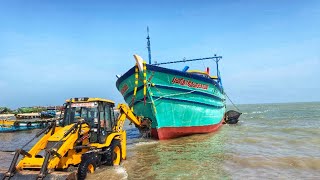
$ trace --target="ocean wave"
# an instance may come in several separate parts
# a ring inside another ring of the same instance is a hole
[[[269,109],[265,109],[267,110],[259,111],[246,112],[242,112],[243,115],[258,114],[261,114],[266,113],[270,111]]]

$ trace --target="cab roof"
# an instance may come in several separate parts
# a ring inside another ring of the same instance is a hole
[[[73,102],[71,103],[76,102],[105,102],[113,104],[116,104],[112,101],[107,99],[99,98],[92,98],[86,97],[82,97],[80,98],[75,98],[67,99],[66,102]]]

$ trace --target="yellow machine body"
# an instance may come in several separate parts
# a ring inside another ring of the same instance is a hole
[[[114,161],[116,165],[120,163],[121,159],[126,159],[126,131],[122,129],[127,118],[138,127],[146,128],[146,124],[143,122],[141,117],[135,116],[128,106],[124,104],[119,104],[117,107],[120,113],[117,119],[115,118],[113,112],[114,102],[109,100],[98,98],[74,98],[66,101],[64,116],[62,126],[56,126],[56,122],[54,122],[42,132],[37,134],[38,137],[42,136],[32,148],[27,152],[21,149],[17,149],[15,157],[5,177],[11,177],[16,171],[33,170],[40,171],[38,178],[44,178],[49,173],[56,170],[64,170],[71,166],[78,166],[85,159],[83,156],[90,153],[93,154],[95,153],[105,159],[110,159],[105,152],[112,148],[115,141],[119,143],[115,152],[121,152],[117,158],[121,157],[119,161]],[[20,153],[23,157],[16,166]],[[79,108],[81,113],[77,115],[75,109]],[[86,120],[87,117],[94,117],[89,120]],[[107,121],[108,117],[110,117],[110,121]],[[111,125],[107,127],[108,122]],[[95,110],[89,111],[90,108]],[[91,172],[92,168],[87,171]],[[75,117],[72,119],[69,117]]]

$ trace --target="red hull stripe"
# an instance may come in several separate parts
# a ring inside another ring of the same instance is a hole
[[[171,139],[179,137],[184,136],[195,134],[208,133],[213,132],[219,129],[219,128],[222,124],[223,121],[222,121],[218,124],[205,126],[201,126],[183,127],[165,127],[157,129],[156,128],[152,128],[151,133],[154,138],[161,140]]]

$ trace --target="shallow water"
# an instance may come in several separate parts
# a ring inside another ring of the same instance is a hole
[[[124,160],[120,166],[99,168],[95,174],[90,174],[87,179],[104,179],[107,177],[111,179],[320,179],[320,103],[293,103],[289,104],[275,104],[241,105],[239,107],[243,114],[238,125],[225,125],[216,133],[196,135],[165,141],[158,141],[147,139],[141,139],[137,130],[132,126],[126,125],[128,136],[128,152],[127,160]],[[1,141],[0,146],[0,151],[11,151],[20,146],[35,134],[36,130],[26,132],[8,133],[0,134]],[[0,169],[5,169],[9,166],[12,156],[10,152],[0,152]]]

